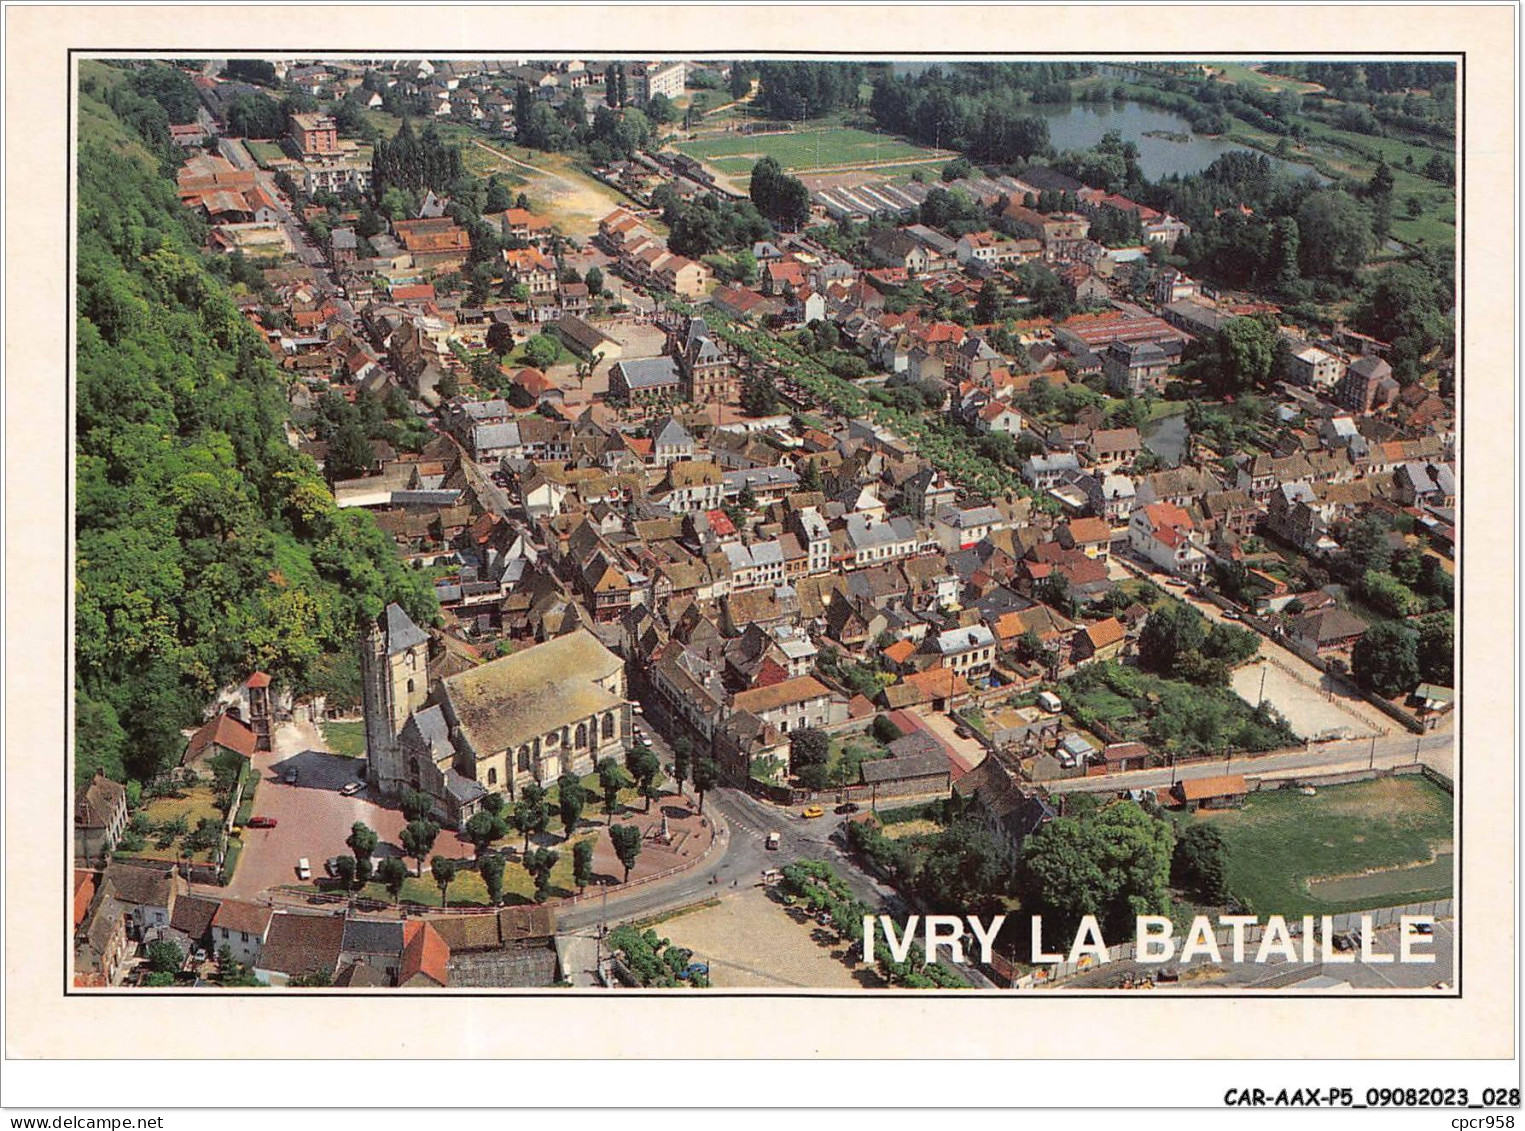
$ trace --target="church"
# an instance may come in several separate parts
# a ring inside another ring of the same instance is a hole
[[[623,661],[583,628],[492,661],[448,674],[430,674],[430,637],[398,605],[391,603],[369,628],[362,646],[362,673],[369,780],[383,798],[393,800],[409,788],[433,798],[435,817],[448,827],[460,828],[476,813],[486,795],[500,791],[511,799],[532,781],[548,788],[562,772],[590,773],[603,756],[622,758],[632,732]]]

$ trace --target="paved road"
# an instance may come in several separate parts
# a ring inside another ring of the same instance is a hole
[[[1404,732],[1368,739],[1312,744],[1302,751],[1283,754],[1248,755],[1175,767],[1055,781],[1044,783],[1050,792],[1111,792],[1124,790],[1168,787],[1173,781],[1230,774],[1285,777],[1297,776],[1296,771],[1315,768],[1324,773],[1355,772],[1372,768],[1382,769],[1421,762],[1449,776],[1453,771],[1455,735],[1448,729],[1419,736]]]

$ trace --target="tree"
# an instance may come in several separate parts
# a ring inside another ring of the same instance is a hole
[[[573,843],[573,880],[580,892],[592,881],[595,842],[591,837]]]
[[[1187,653],[1200,652],[1206,639],[1206,620],[1196,609],[1183,602],[1169,601],[1153,610],[1146,621],[1139,640],[1139,662],[1144,668],[1167,677],[1174,675],[1181,657]]]
[[[762,417],[774,415],[778,409],[778,395],[772,378],[765,373],[750,374],[743,382],[740,397],[740,406],[746,415],[754,417]]]
[[[631,784],[629,777],[613,757],[604,757],[598,761],[596,768],[602,790],[606,812],[612,825],[612,816],[618,803],[619,790]]]
[[[509,324],[495,321],[488,328],[485,343],[488,349],[501,359],[513,350],[515,343],[513,329]]]
[[[359,477],[367,471],[375,458],[370,443],[370,438],[358,419],[347,419],[329,439],[329,448],[325,458],[325,471],[331,480],[335,482]]]
[[[685,783],[690,777],[693,754],[693,743],[686,735],[679,735],[672,745],[674,758],[671,770],[676,791],[681,794]]]
[[[885,746],[903,736],[901,729],[888,715],[883,713],[876,715],[870,729],[874,738]]]
[[[1391,548],[1388,541],[1390,527],[1380,516],[1373,512],[1352,523],[1347,529],[1342,545],[1354,569],[1362,575],[1370,571],[1385,571],[1391,563]]]
[[[966,157],[958,157],[946,163],[943,167],[941,173],[941,180],[949,183],[968,178],[973,172],[973,165]]]
[[[1175,838],[1170,823],[1150,816],[1134,801],[1115,801],[1078,817],[1061,817],[1042,826],[1025,840],[1016,877],[1025,908],[1044,916],[1044,933],[1048,939],[1072,937],[1082,915],[1097,914],[1105,936],[1132,932],[1137,914],[1164,914],[1169,908],[1168,882]]]
[[[824,765],[829,759],[830,738],[825,731],[814,727],[802,727],[791,732],[789,737],[790,765],[791,771],[797,774],[807,766],[814,765]]]
[[[655,783],[661,772],[660,760],[654,751],[643,741],[637,740],[626,753],[626,769],[635,780],[646,803],[644,811],[649,811],[650,801],[661,794],[655,790]]]
[[[1425,681],[1448,687],[1452,686],[1454,678],[1454,618],[1449,612],[1426,618],[1421,624],[1417,649],[1417,660],[1421,674]]]
[[[346,890],[351,889],[354,885],[357,872],[357,861],[353,856],[341,855],[335,859],[334,866],[335,877]]]
[[[545,791],[536,783],[531,782],[524,786],[519,800],[513,808],[513,825],[524,837],[524,851],[528,854],[531,834],[544,833],[549,821],[549,809],[546,799]]]
[[[785,173],[774,158],[764,157],[753,166],[749,188],[749,195],[758,212],[787,230],[796,230],[808,223],[810,214],[810,192],[800,180]]]
[[[377,869],[377,877],[384,885],[394,901],[400,899],[400,893],[408,875],[406,866],[401,858],[392,856],[382,857]]]
[[[587,792],[580,779],[576,774],[568,772],[561,775],[557,781],[559,815],[562,823],[565,837],[569,839],[577,826],[586,803]]]
[[[506,865],[500,856],[488,856],[478,860],[477,869],[487,890],[490,905],[496,906],[501,900],[503,889],[503,878]]]
[[[1276,329],[1269,321],[1251,317],[1229,318],[1218,330],[1215,342],[1216,363],[1215,384],[1221,393],[1237,395],[1270,383],[1276,351]]]
[[[1228,846],[1219,829],[1211,824],[1195,822],[1189,825],[1177,840],[1171,862],[1171,881],[1175,886],[1189,891],[1208,904],[1221,904],[1227,900]]]
[[[555,363],[561,357],[562,347],[557,340],[542,332],[529,339],[523,348],[525,358],[531,366],[543,370]]]
[[[1402,624],[1384,622],[1370,625],[1352,648],[1351,671],[1359,686],[1387,698],[1408,692],[1419,682],[1418,634]]]
[[[494,842],[506,835],[508,826],[501,816],[496,813],[483,809],[472,816],[466,823],[464,831],[474,848],[476,858],[480,861]]]
[[[698,811],[702,814],[705,794],[716,786],[720,779],[719,768],[711,758],[705,757],[698,760],[693,767],[693,782],[698,795]]]
[[[430,819],[416,819],[409,822],[402,831],[399,838],[404,854],[414,858],[416,862],[416,873],[422,875],[422,859],[429,854],[440,831],[440,827]]]
[[[379,838],[375,832],[362,822],[357,822],[352,825],[352,830],[345,843],[351,849],[357,862],[363,861],[368,865],[371,858],[379,842]]]
[[[447,895],[449,885],[455,876],[459,866],[458,861],[447,857],[435,856],[431,862],[431,870],[433,878],[440,890],[442,907],[448,907],[448,900]]]
[[[406,819],[411,822],[426,819],[432,811],[432,801],[428,794],[409,788],[403,790],[400,796],[400,807]]]
[[[643,105],[643,112],[650,122],[656,125],[666,125],[676,120],[677,112],[671,101],[665,94],[656,93]]]
[[[1390,617],[1398,619],[1404,618],[1414,613],[1417,600],[1415,594],[1391,573],[1368,569],[1362,576],[1358,587],[1363,600],[1374,609]]]
[[[183,967],[186,956],[177,943],[169,939],[161,939],[148,944],[145,952],[150,968],[157,973],[174,974]]]
[[[1369,212],[1361,203],[1343,191],[1329,189],[1312,192],[1306,197],[1297,213],[1300,262],[1304,276],[1323,279],[1352,280],[1365,262],[1374,244]]]
[[[928,910],[980,914],[998,910],[1009,891],[1014,870],[1014,855],[1009,843],[992,833],[980,821],[961,819],[951,824],[930,846],[916,875],[915,886],[921,902]]]
[[[624,877],[622,882],[628,882],[630,872],[635,866],[642,848],[642,835],[639,827],[632,825],[610,825],[609,834],[614,850],[624,869]]]
[[[588,290],[590,297],[596,297],[603,293],[605,280],[602,271],[596,266],[588,268],[583,280]]]
[[[549,892],[551,872],[559,860],[559,852],[545,848],[538,848],[526,854],[524,863],[534,882],[534,898],[536,902],[543,902]]]

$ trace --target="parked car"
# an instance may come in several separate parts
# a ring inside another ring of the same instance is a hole
[[[277,827],[278,822],[276,818],[267,816],[256,816],[250,818],[246,827],[251,828],[268,829]]]
[[[358,792],[363,788],[362,783],[355,780],[344,785],[340,790],[341,795],[350,796]]]
[[[310,863],[308,858],[303,857],[298,860],[296,867],[296,871],[297,877],[301,880],[310,880],[312,873]]]
[[[298,770],[294,768],[287,771],[284,776],[284,780],[286,784],[296,784],[298,780]]]
[[[838,814],[849,814],[859,812],[859,807],[855,802],[848,801],[839,805],[835,808],[834,812]]]
[[[808,819],[818,818],[824,815],[824,808],[818,805],[811,805],[804,808],[802,812],[802,817]]]

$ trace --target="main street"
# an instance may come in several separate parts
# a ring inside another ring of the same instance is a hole
[[[899,893],[862,870],[840,846],[836,834],[847,818],[829,811],[821,818],[803,819],[799,810],[766,803],[741,790],[723,787],[705,794],[705,812],[717,818],[720,834],[710,855],[686,873],[622,894],[615,888],[558,911],[559,931],[564,934],[586,934],[599,926],[655,916],[688,907],[736,886],[745,887],[759,883],[762,871],[802,859],[825,860],[872,912],[894,915],[900,921],[912,910]],[[673,751],[663,736],[643,720],[637,723],[638,731],[666,765],[671,763]],[[957,968],[976,988],[992,985],[975,967],[961,963]],[[779,834],[779,848],[769,850],[765,843],[770,832]]]

